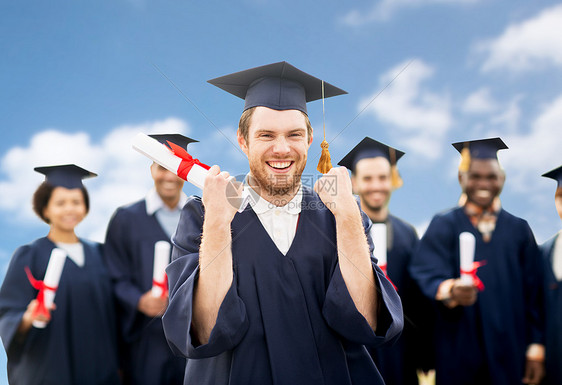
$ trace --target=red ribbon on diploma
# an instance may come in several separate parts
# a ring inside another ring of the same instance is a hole
[[[484,285],[483,283],[477,275],[477,269],[486,264],[486,263],[485,259],[484,261],[477,261],[473,262],[472,268],[469,270],[464,270],[462,269],[460,270],[461,274],[467,274],[471,276],[473,280],[474,285],[476,285],[479,291],[485,290],[484,289]]]
[[[44,281],[38,280],[33,277],[29,267],[24,267],[28,279],[31,284],[35,289],[39,290],[37,297],[38,304],[34,311],[31,315],[34,317],[39,314],[43,315],[48,318],[50,318],[50,314],[48,310],[45,306],[44,291],[49,290],[56,291],[58,287],[50,287],[44,284]]]
[[[387,264],[383,264],[385,265],[379,265],[379,266],[383,272],[388,281],[390,282],[396,291],[398,291],[397,287],[395,285],[390,278],[387,273]]]
[[[168,294],[168,278],[166,274],[164,275],[164,279],[162,282],[158,282],[155,280],[153,280],[153,286],[155,286],[161,288],[161,296],[159,297],[163,298],[167,296]]]
[[[194,164],[196,164],[208,170],[211,167],[202,163],[197,159],[194,159],[186,150],[179,146],[169,141],[166,141],[172,150],[172,153],[182,159],[177,171],[177,175],[182,179],[186,180],[189,173]]]

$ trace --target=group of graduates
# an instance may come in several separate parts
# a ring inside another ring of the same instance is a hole
[[[8,379],[11,384],[182,384],[186,359],[174,356],[167,344],[162,327],[161,316],[167,305],[167,289],[159,296],[152,295],[154,246],[157,241],[165,240],[169,241],[178,221],[181,208],[188,198],[182,193],[183,180],[156,164],[150,167],[155,187],[140,201],[118,209],[109,223],[106,240],[103,245],[80,238],[75,233],[75,228],[90,210],[88,194],[81,179],[96,175],[75,165],[63,165],[35,168],[39,172],[44,173],[46,178],[33,195],[33,210],[50,228],[47,236],[17,249],[12,258],[0,292],[0,333],[8,358]],[[62,249],[67,255],[57,288],[48,287],[43,281],[54,248]],[[44,306],[47,289],[56,289],[55,306],[49,309]],[[46,327],[35,327],[37,321],[47,323]]]
[[[215,165],[209,169],[201,197],[187,197],[182,191],[184,181],[155,162],[149,167],[155,185],[142,200],[117,209],[110,221],[103,246],[76,236],[75,228],[89,212],[89,196],[81,180],[96,175],[73,164],[35,168],[47,177],[33,195],[33,211],[50,226],[48,235],[15,250],[0,291],[0,333],[8,358],[9,384],[417,384],[420,373],[435,369],[437,385],[516,384],[562,384],[562,337],[562,237],[556,236],[539,249],[527,222],[506,212],[499,199],[506,178],[497,158],[497,151],[508,147],[498,138],[465,141],[452,144],[462,154],[458,177],[463,195],[460,204],[435,216],[420,241],[413,226],[388,212],[392,192],[403,184],[396,165],[404,153],[367,136],[330,170],[311,189],[300,182],[312,136],[305,103],[346,92],[303,72],[283,61],[214,79],[210,82],[246,101],[236,139],[249,160],[249,172],[242,186],[235,187],[236,195],[248,190],[254,198],[246,208],[233,205],[233,177]],[[162,295],[153,295],[153,269],[155,244],[160,241],[172,242],[173,250]],[[57,288],[43,283],[52,252],[57,247],[67,255]],[[473,268],[461,267],[460,234],[471,233],[475,240]],[[556,207],[562,219],[562,166],[544,175],[557,181]],[[161,135],[154,138],[187,148],[179,135]],[[47,291],[56,291],[54,306],[45,306]],[[335,185],[326,182],[327,177],[335,177]]]

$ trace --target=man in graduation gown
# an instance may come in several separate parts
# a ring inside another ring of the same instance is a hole
[[[246,103],[238,131],[238,143],[249,159],[250,169],[246,182],[256,198],[254,204],[237,214],[239,190],[231,190],[232,178],[215,165],[210,169],[204,185],[202,198],[192,197],[184,207],[174,240],[173,260],[167,270],[170,288],[170,304],[163,318],[166,335],[174,351],[189,358],[186,371],[185,384],[383,384],[382,379],[364,345],[376,346],[396,338],[402,328],[401,304],[395,290],[374,262],[367,236],[370,221],[360,210],[352,194],[349,176],[346,168],[336,167],[316,182],[315,191],[302,186],[301,178],[313,132],[306,114],[306,101],[322,98],[322,82],[284,62],[280,62],[215,79],[212,83],[245,99]],[[345,92],[324,82],[326,97]]]
[[[360,197],[361,207],[373,223],[371,230],[372,238],[375,242],[375,256],[378,260],[378,264],[395,286],[402,301],[404,312],[404,330],[398,341],[393,345],[370,350],[372,355],[387,385],[399,385],[418,384],[417,369],[428,371],[432,366],[432,340],[431,336],[432,322],[431,302],[424,296],[408,271],[409,264],[418,242],[418,236],[413,226],[390,213],[388,207],[392,191],[400,187],[402,183],[396,164],[404,153],[366,136],[362,141],[351,150],[338,164],[352,170],[352,184],[354,192]],[[381,236],[386,239],[380,245],[376,243],[377,231],[381,231]]]
[[[159,241],[170,241],[171,236],[175,230],[181,210],[187,199],[182,190],[184,181],[154,162],[149,168],[155,185],[148,193],[145,199],[117,209],[108,226],[105,243],[106,258],[118,305],[118,320],[121,328],[122,340],[122,360],[125,384],[182,384],[185,367],[185,359],[174,355],[168,345],[164,335],[161,318],[167,306],[168,300],[167,296],[156,297],[152,295],[155,243]]]
[[[507,148],[500,137],[452,144],[462,154],[459,181],[467,199],[464,205],[436,215],[426,231],[414,256],[411,271],[427,297],[436,300],[438,307],[436,317],[436,384],[538,384],[544,373],[543,320],[541,314],[541,266],[536,243],[528,223],[500,208],[499,198],[506,177],[497,159],[497,150]],[[474,266],[463,273],[472,275],[473,284],[466,285],[460,279],[459,234],[469,231],[475,238]]]
[[[546,375],[543,383],[547,385],[562,384],[562,240],[561,231],[560,231],[540,247],[542,253],[544,265],[544,284],[546,309],[545,313],[546,325]],[[551,178],[557,181],[558,185],[555,194],[555,206],[560,217],[562,220],[562,166],[542,175],[545,177]]]

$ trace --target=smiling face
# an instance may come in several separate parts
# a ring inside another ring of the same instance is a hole
[[[483,208],[488,208],[492,203],[495,197],[500,195],[502,189],[505,181],[505,173],[501,168],[498,161],[494,159],[472,159],[469,170],[465,173],[459,175],[459,181],[463,190],[467,196],[467,200]]]
[[[182,189],[184,184],[184,180],[180,178],[173,173],[156,163],[151,164],[151,173],[156,191],[164,203],[170,207],[175,207],[180,199]]]
[[[52,192],[49,200],[43,211],[43,216],[49,223],[52,229],[62,232],[73,232],[75,227],[83,220],[87,212],[83,191],[79,188],[75,189],[69,189],[62,187],[55,187]]]
[[[377,212],[384,208],[388,204],[391,194],[392,189],[391,176],[391,168],[390,163],[385,157],[375,157],[373,158],[366,158],[359,160],[355,166],[354,174],[352,180],[354,192],[361,198],[361,204],[364,210]]]
[[[302,173],[306,165],[308,149],[312,141],[312,137],[307,135],[307,122],[304,114],[297,110],[285,110],[279,111],[260,106],[256,108],[252,115],[248,131],[247,140],[238,132],[238,142],[241,148],[248,157],[251,176],[259,188],[262,196],[267,199],[277,197],[290,196],[294,195],[299,187]]]

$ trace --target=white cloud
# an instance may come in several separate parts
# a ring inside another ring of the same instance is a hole
[[[519,103],[523,99],[523,95],[516,95],[506,105],[501,108],[501,112],[491,118],[490,123],[490,127],[499,126],[504,133],[516,132],[518,128],[522,113]]]
[[[544,10],[533,18],[508,26],[499,37],[478,43],[474,47],[476,52],[483,53],[487,56],[481,68],[483,71],[500,70],[504,69],[515,71],[535,70],[550,65],[562,67],[562,4]]]
[[[412,152],[434,161],[439,157],[444,146],[443,141],[447,132],[452,125],[451,108],[451,103],[448,95],[435,93],[427,89],[423,84],[434,75],[434,69],[420,60],[416,60],[394,80],[392,84],[379,95],[366,110],[371,113],[384,124],[390,124],[393,134],[401,144]],[[379,84],[379,89],[388,84],[405,66],[407,62],[402,62],[381,76]],[[371,102],[379,91],[377,91],[360,101],[361,108]]]
[[[463,112],[471,114],[485,114],[493,112],[497,110],[498,106],[496,101],[492,97],[490,89],[486,87],[483,87],[474,92],[467,97],[464,102],[461,108],[462,108]]]
[[[19,147],[9,150],[0,162],[1,171],[8,177],[0,181],[0,210],[10,215],[15,224],[38,223],[39,219],[33,214],[31,207],[31,197],[36,188],[44,177],[32,170],[35,166],[75,163],[98,174],[98,178],[88,180],[84,183],[90,195],[91,205],[89,214],[77,231],[80,236],[99,241],[103,240],[107,223],[114,210],[119,206],[139,199],[144,196],[152,184],[149,169],[150,161],[131,148],[132,139],[138,132],[153,133],[188,133],[188,124],[179,119],[169,118],[164,120],[133,125],[125,125],[117,127],[111,131],[98,143],[94,143],[88,134],[83,132],[70,134],[54,130],[47,130],[36,134],[25,148]]]
[[[507,171],[510,187],[527,194],[541,193],[540,177],[542,173],[560,165],[560,150],[562,146],[562,137],[560,129],[562,125],[562,93],[557,99],[544,108],[542,112],[532,124],[529,132],[522,134],[513,134],[502,137],[511,150],[500,152],[500,158]]]
[[[376,2],[369,11],[362,11],[354,9],[347,13],[341,20],[345,24],[353,26],[358,26],[366,24],[370,22],[387,20],[397,12],[402,9],[409,8],[417,8],[430,5],[444,5],[471,4],[481,1],[479,0],[381,0]]]

